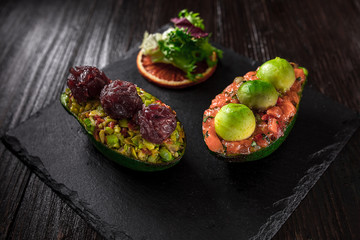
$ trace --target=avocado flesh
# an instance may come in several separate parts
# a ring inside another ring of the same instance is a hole
[[[305,81],[302,85],[301,89],[299,92],[299,102],[296,107],[296,113],[288,124],[284,130],[284,134],[280,137],[274,141],[270,143],[267,147],[262,148],[249,154],[238,154],[228,155],[225,153],[220,153],[214,152],[210,150],[209,151],[221,160],[225,161],[226,162],[248,162],[258,160],[266,157],[273,153],[274,151],[280,147],[280,146],[285,140],[291,131],[294,125],[298,115],[300,103],[301,103],[302,93],[307,82],[308,78],[308,70],[302,67],[298,67],[304,70],[305,77]]]
[[[139,171],[151,172],[164,170],[173,166],[177,164],[181,159],[185,152],[186,146],[186,136],[184,136],[184,148],[180,155],[176,158],[171,161],[167,162],[159,163],[154,163],[142,161],[128,156],[123,155],[107,147],[107,146],[96,140],[92,132],[87,129],[81,122],[79,118],[73,113],[70,110],[68,104],[68,96],[66,93],[62,93],[60,97],[60,101],[62,105],[68,113],[74,117],[86,132],[91,141],[98,150],[105,156],[109,159],[123,166],[134,170]]]

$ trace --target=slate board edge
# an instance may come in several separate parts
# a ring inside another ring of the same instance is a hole
[[[27,166],[48,186],[62,199],[77,213],[96,230],[100,234],[107,239],[124,239],[128,240],[133,239],[124,232],[115,231],[111,225],[107,223],[102,220],[87,207],[87,203],[81,200],[78,196],[77,192],[73,191],[68,188],[63,184],[56,182],[50,175],[38,157],[29,155],[26,149],[24,149],[19,141],[15,137],[11,136],[8,131],[5,135],[1,137],[1,139],[5,146]],[[47,108],[52,106],[54,104],[51,104],[47,107],[39,111],[43,111]]]
[[[263,224],[259,230],[258,234],[250,238],[250,240],[256,240],[271,239],[279,231],[281,227],[291,215],[295,210],[308,193],[317,182],[330,165],[336,158],[353,135],[357,130],[359,126],[360,122],[360,118],[357,118],[352,121],[352,125],[346,128],[341,132],[337,134],[342,135],[345,139],[341,142],[335,143],[331,145],[312,154],[313,157],[321,157],[326,158],[329,152],[332,152],[332,154],[320,164],[316,165],[311,168],[307,170],[307,174],[300,179],[298,183],[294,189],[294,193],[290,196],[286,198],[282,199],[275,203],[275,205],[279,205],[283,204],[286,206],[283,210],[279,211],[271,216],[270,217],[265,224]]]
[[[51,188],[72,208],[86,221],[104,237],[110,239],[133,239],[122,231],[117,231],[109,224],[102,220],[87,207],[87,203],[83,201],[77,196],[77,192],[71,190],[64,185],[56,182],[47,171],[38,157],[29,155],[26,150],[16,138],[11,136],[11,128],[1,138],[5,146],[32,170],[47,185]],[[269,217],[266,223],[261,226],[258,233],[250,239],[252,240],[261,239],[271,239],[285,222],[292,213],[326,170],[343,148],[357,129],[359,125],[359,115],[357,112],[357,118],[353,126],[347,128],[342,131],[347,137],[342,144],[333,144],[326,150],[331,150],[335,145],[339,147],[338,151],[332,154],[330,159],[308,170],[308,174],[301,178],[296,186],[292,195],[284,199],[278,201],[278,205],[281,202],[288,202],[287,207]],[[128,51],[124,57],[114,62],[109,64],[103,68],[105,70],[129,58],[138,52],[138,48],[134,47]],[[55,100],[37,112],[24,122],[30,119],[39,117],[42,112],[49,108],[54,104],[59,103],[58,100]],[[238,55],[233,49],[224,47],[216,43],[211,43],[218,48],[231,51]],[[242,55],[240,57],[251,61],[252,66],[259,65],[259,62]],[[304,183],[302,182],[311,182],[306,187],[300,188]],[[334,102],[338,102],[327,96],[322,94],[327,99]],[[160,29],[166,29],[169,25],[165,25]],[[319,170],[314,172],[315,168]],[[323,152],[323,149],[318,152]],[[35,162],[36,166],[32,163]]]
[[[358,128],[360,122],[358,117],[351,123],[353,124],[338,134],[346,136],[345,140],[340,143],[333,144],[313,154],[314,157],[326,157],[327,153],[333,151],[331,155],[319,165],[316,165],[308,170],[306,175],[302,177],[294,189],[294,193],[290,196],[275,203],[277,205],[283,204],[287,206],[283,210],[279,211],[268,218],[267,222],[261,226],[257,234],[249,239],[251,240],[270,239],[275,235],[291,214],[305,197],[310,190],[342,150],[343,148]],[[104,237],[108,239],[133,239],[122,231],[115,231],[111,225],[102,220],[87,207],[87,203],[83,201],[77,196],[77,192],[71,190],[63,184],[58,183],[50,176],[39,158],[35,156],[30,156],[17,139],[11,136],[10,129],[1,139],[6,147],[32,170],[42,181],[56,192],[67,204]],[[46,107],[41,110],[31,118],[37,118],[41,113],[52,106],[55,102]],[[336,151],[333,149],[339,149]],[[35,165],[30,163],[36,163]]]

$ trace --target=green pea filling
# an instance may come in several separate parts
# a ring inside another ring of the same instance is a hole
[[[170,150],[169,152],[166,148],[162,147],[159,152],[159,154],[163,160],[167,161],[171,161],[173,158],[172,153],[171,155]]]

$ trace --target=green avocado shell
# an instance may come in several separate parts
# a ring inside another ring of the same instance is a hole
[[[227,154],[218,153],[214,152],[209,149],[209,151],[220,159],[226,162],[248,162],[258,160],[266,157],[273,153],[274,151],[280,147],[280,146],[285,140],[291,131],[294,125],[299,111],[299,107],[301,102],[302,94],[303,90],[308,78],[307,74],[305,74],[306,79],[305,80],[300,91],[299,102],[297,105],[296,109],[296,113],[289,124],[287,125],[283,136],[282,136],[270,144],[266,147],[254,152],[247,154],[225,155]],[[307,70],[303,68],[304,69],[304,73],[307,73]]]
[[[164,170],[169,168],[177,164],[181,159],[185,152],[186,146],[186,135],[184,141],[184,148],[181,154],[175,159],[169,162],[160,163],[151,163],[138,160],[121,154],[109,148],[105,145],[95,139],[92,133],[87,130],[76,116],[70,110],[67,103],[66,98],[67,97],[66,93],[62,93],[60,99],[62,106],[66,109],[68,113],[74,117],[86,132],[88,136],[96,148],[105,156],[109,159],[125,167],[138,171],[151,172]]]
[[[217,154],[216,152],[217,155],[227,162],[246,162],[258,160],[266,157],[273,153],[276,149],[280,147],[280,146],[285,140],[289,134],[295,123],[297,116],[297,112],[290,123],[289,123],[284,132],[284,135],[279,138],[266,147],[252,153],[248,154],[242,154],[227,156],[229,155]]]

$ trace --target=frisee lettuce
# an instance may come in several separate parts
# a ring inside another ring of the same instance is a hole
[[[183,9],[183,10],[179,12],[178,17],[181,18],[185,18],[191,22],[195,27],[198,27],[202,29],[203,31],[205,28],[203,23],[203,19],[200,18],[199,13],[193,13],[191,10],[189,13],[187,9]]]
[[[150,56],[153,62],[160,62],[170,64],[184,71],[188,79],[193,80],[202,75],[195,73],[197,63],[205,60],[209,67],[216,65],[218,58],[222,58],[222,51],[212,46],[209,42],[210,35],[198,34],[198,30],[195,37],[191,35],[190,28],[182,28],[176,27],[174,28],[170,28],[162,34],[158,33],[152,34],[145,32],[143,41],[140,47],[143,51],[144,54]],[[198,13],[189,12],[185,9],[179,12],[179,18],[186,18],[192,25],[192,29],[200,28],[202,31],[204,28],[203,22]],[[217,57],[216,59],[212,58],[214,51]]]
[[[174,26],[184,30],[185,30],[185,32],[193,37],[198,38],[208,37],[206,36],[210,35],[204,31],[200,28],[199,27],[195,27],[190,21],[185,18],[174,18],[170,20],[176,25]]]

